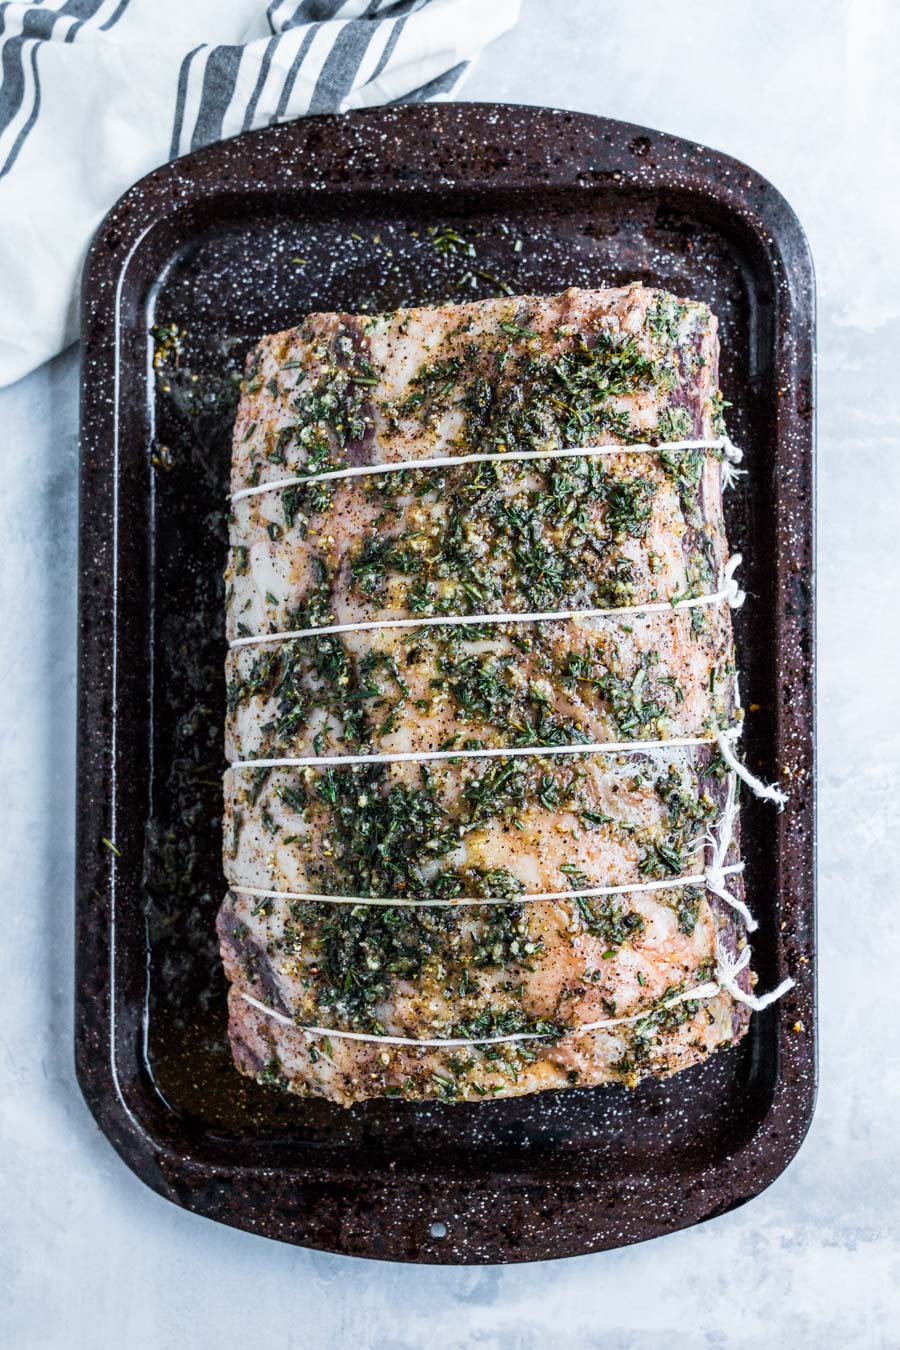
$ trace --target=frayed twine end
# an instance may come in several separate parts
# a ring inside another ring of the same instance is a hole
[[[782,811],[789,799],[788,794],[772,784],[768,784],[754,775],[736,756],[731,743],[734,738],[735,732],[720,732],[717,737],[718,749],[729,768],[746,784],[757,798],[771,801]]]
[[[736,960],[732,960],[725,952],[720,949],[717,960],[716,979],[720,987],[735,1000],[758,1012],[769,1007],[795,986],[795,981],[789,977],[780,983],[774,990],[762,995],[756,995],[743,990],[738,983],[737,976],[746,968],[751,958],[751,948],[747,944]]]

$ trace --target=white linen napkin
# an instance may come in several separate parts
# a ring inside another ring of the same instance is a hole
[[[76,338],[79,275],[91,236],[110,207],[133,182],[168,159],[218,139],[308,113],[338,112],[388,103],[451,97],[480,49],[517,22],[520,0],[271,0],[141,0],[36,0],[0,5],[0,388],[24,375]]]

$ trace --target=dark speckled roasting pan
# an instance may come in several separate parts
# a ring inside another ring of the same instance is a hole
[[[770,1185],[796,1153],[810,1120],[815,1096],[813,662],[813,275],[804,234],[788,206],[766,181],[738,162],[694,144],[616,121],[542,109],[467,104],[405,107],[286,124],[210,147],[154,172],[122,197],[97,234],[85,274],[81,502],[76,1058],[80,1084],[97,1121],[125,1162],[154,1190],[199,1214],[284,1241],[359,1256],[448,1264],[524,1261],[613,1248],[686,1226],[737,1207]],[[236,372],[250,343],[314,310],[350,310],[621,283],[632,278],[707,301],[719,316],[730,433],[745,448],[747,473],[727,502],[730,542],[746,556],[742,579],[751,597],[736,619],[744,701],[750,708],[743,751],[754,769],[788,784],[792,798],[783,815],[753,801],[744,810],[748,898],[763,922],[754,950],[763,988],[791,974],[797,988],[761,1016],[739,1047],[664,1083],[577,1090],[474,1105],[367,1103],[351,1110],[290,1099],[238,1076],[227,1049],[225,995],[213,924],[223,889],[219,858],[222,750],[224,517]]]

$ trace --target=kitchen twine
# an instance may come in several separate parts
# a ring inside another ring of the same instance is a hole
[[[525,462],[571,458],[587,458],[636,453],[657,454],[662,451],[719,450],[723,455],[723,486],[732,486],[737,474],[744,472],[736,467],[743,460],[743,452],[726,436],[712,440],[682,440],[651,445],[647,443],[561,448],[556,450],[484,453],[363,465],[289,477],[241,489],[229,495],[232,502],[292,487],[366,476],[455,467],[477,463]]]
[[[709,872],[619,885],[576,888],[552,892],[525,892],[505,897],[461,897],[446,899],[413,900],[402,898],[352,896],[270,889],[233,885],[229,888],[237,894],[252,897],[330,903],[339,905],[401,908],[430,908],[483,907],[524,903],[558,902],[563,900],[618,895],[705,885],[712,874],[711,868]],[[744,863],[737,863],[715,870],[716,885],[724,885],[724,877],[744,872]],[[728,894],[728,902],[746,917],[749,913],[740,901]],[[751,931],[757,926],[751,917]]]
[[[430,901],[394,900],[382,897],[348,897],[231,886],[235,893],[262,898],[285,898],[343,904],[401,907],[483,906],[500,903],[535,902],[703,885],[742,916],[749,932],[759,927],[746,905],[726,889],[725,878],[743,871],[744,863],[723,864],[732,840],[737,810],[736,778],[740,778],[757,797],[771,800],[783,810],[787,794],[755,777],[735,755],[730,742],[741,734],[739,726],[719,731],[715,737],[459,751],[410,752],[353,756],[322,756],[234,761],[232,769],[412,762],[443,759],[538,756],[603,752],[622,753],[715,743],[730,769],[727,800],[717,834],[708,831],[705,839],[713,848],[712,861],[703,874],[642,883],[527,894],[507,901],[479,898]],[[671,450],[717,449],[723,451],[722,481],[726,488],[735,482],[742,453],[726,436],[714,441],[677,441],[658,445],[596,446],[562,450],[484,454],[361,466],[284,479],[232,493],[231,502],[290,487],[355,477],[492,462],[546,460]],[[535,613],[451,616],[359,622],[237,638],[230,643],[231,647],[386,628],[415,628],[515,622],[520,623],[672,610],[726,601],[733,609],[741,606],[746,598],[733,576],[742,558],[736,553],[726,565],[719,591],[678,601],[620,607]],[[735,959],[717,944],[716,979],[672,997],[654,1008],[625,1017],[603,1019],[565,1030],[560,1039],[610,1027],[634,1024],[685,1001],[709,999],[723,990],[755,1011],[762,1011],[794,986],[790,977],[768,994],[757,996],[741,989],[737,978],[752,958],[749,944]],[[300,1025],[241,990],[239,997],[265,1015],[310,1037],[316,1036],[403,1046],[445,1048],[551,1039],[547,1032],[515,1033],[500,1037],[422,1039],[372,1034]]]
[[[310,756],[237,760],[231,763],[232,770],[248,770],[409,763],[444,760],[571,756],[594,753],[637,753],[714,744],[729,767],[750,789],[757,798],[770,800],[782,810],[788,799],[787,794],[780,789],[757,778],[734,754],[731,742],[741,734],[741,728],[737,726],[721,730],[711,737],[674,737],[667,739],[620,742],[579,742],[561,745],[428,751],[412,751],[356,755]]]
[[[738,585],[734,573],[742,561],[742,554],[733,554],[724,568],[719,590],[696,597],[625,606],[537,612],[436,616],[363,621],[279,632],[248,635],[230,640],[230,649],[312,637],[330,636],[343,633],[392,629],[413,629],[419,631],[429,627],[469,626],[509,623],[530,623],[656,612],[670,613],[674,610],[702,607],[724,601],[733,609],[740,608],[746,599],[745,593]]]
[[[455,1048],[476,1045],[489,1045],[535,1040],[561,1040],[599,1030],[639,1023],[662,1011],[691,1000],[703,1001],[725,991],[735,1000],[757,1011],[762,1011],[783,996],[795,984],[792,978],[785,979],[777,988],[762,996],[757,996],[740,988],[737,978],[751,960],[751,947],[746,945],[740,955],[733,959],[720,945],[717,949],[716,979],[696,986],[638,1013],[619,1018],[606,1018],[565,1029],[559,1036],[546,1032],[524,1032],[492,1037],[432,1038],[425,1039],[347,1031],[296,1023],[292,1018],[271,1008],[244,991],[240,990],[240,997],[263,1014],[310,1037],[324,1037],[401,1046],[432,1048]]]

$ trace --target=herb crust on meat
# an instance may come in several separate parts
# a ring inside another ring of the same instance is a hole
[[[233,439],[231,547],[226,575],[228,639],[224,864],[229,890],[219,914],[219,938],[231,987],[229,1032],[237,1068],[262,1081],[348,1105],[375,1096],[456,1101],[661,1076],[686,1068],[744,1035],[749,1010],[724,989],[695,1000],[690,992],[715,978],[717,954],[744,946],[742,918],[702,883],[730,790],[714,736],[740,718],[729,606],[712,602],[729,557],[721,504],[721,418],[716,321],[705,305],[635,285],[366,315],[311,314],[298,328],[263,339],[249,358]],[[518,622],[515,615],[624,608],[626,612]],[[539,459],[530,454],[608,446],[611,453]],[[401,470],[321,478],[321,474],[400,464]],[[559,754],[560,748],[600,744],[620,748]],[[248,760],[313,760],[255,768]],[[739,858],[735,823],[725,861]]]

